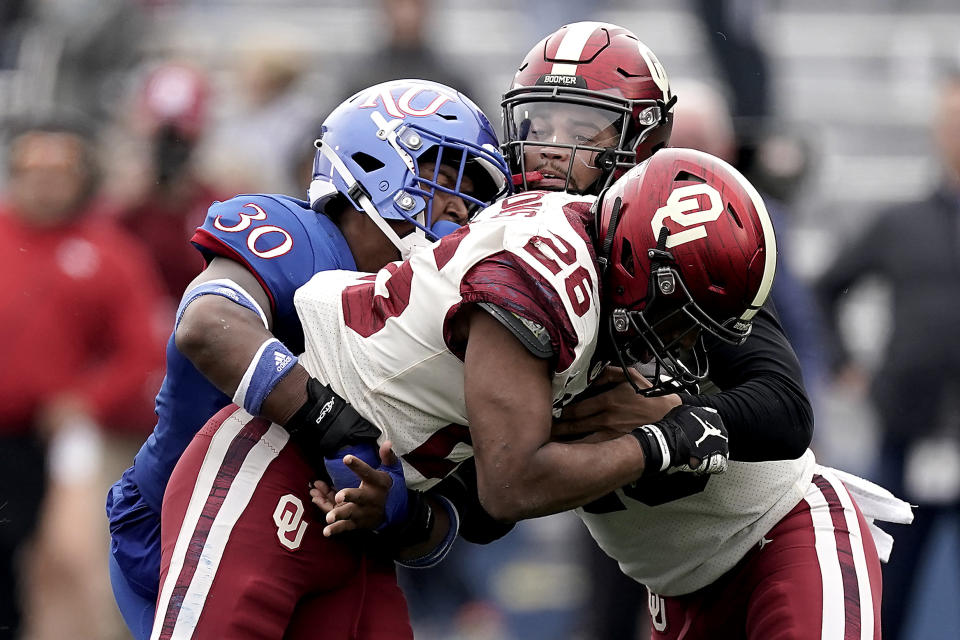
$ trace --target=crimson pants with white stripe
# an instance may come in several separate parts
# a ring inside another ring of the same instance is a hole
[[[309,484],[315,475],[281,428],[231,405],[220,412],[199,432],[178,463],[165,492],[162,515],[162,554],[160,595],[151,639],[200,638],[260,639],[413,640],[404,594],[397,585],[393,561],[374,556],[356,541],[323,537],[324,516],[310,501]]]
[[[881,568],[873,538],[859,508],[840,481],[826,471],[814,476],[803,500],[765,535],[761,543],[752,549],[737,566],[711,585],[691,594],[673,597],[650,594],[652,637],[656,640],[686,640],[722,638],[732,640],[880,640]]]

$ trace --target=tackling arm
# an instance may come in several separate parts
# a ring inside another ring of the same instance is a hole
[[[259,315],[223,296],[204,295],[191,302],[184,311],[175,333],[177,348],[220,390],[230,396],[234,395],[248,366],[262,343],[274,337]],[[296,363],[290,372],[282,378],[265,398],[259,414],[279,424],[285,424],[290,418],[307,400],[306,383],[309,377],[305,369]],[[246,291],[257,303],[265,315],[269,326],[273,326],[268,297],[254,276],[240,263],[218,256],[188,287],[188,291],[205,282],[218,279],[230,279]]]
[[[697,395],[683,394],[683,404],[712,407],[718,410],[731,434],[730,459],[749,462],[789,459],[794,459],[802,455],[811,442],[813,431],[813,413],[803,382],[799,362],[779,323],[772,303],[768,302],[754,318],[753,331],[741,347],[720,343],[708,346],[711,368],[711,380],[721,389],[721,393]]]
[[[769,460],[793,459],[802,455],[811,442],[813,428],[813,413],[803,383],[798,360],[780,326],[770,302],[757,313],[751,334],[743,345],[735,346],[716,341],[708,345],[712,380],[721,391],[713,394],[675,394],[659,397],[646,397],[636,393],[632,385],[626,382],[620,367],[609,367],[594,383],[599,392],[591,395],[589,388],[582,399],[564,409],[563,418],[554,425],[554,436],[588,433],[601,427],[625,432],[638,424],[658,421],[677,405],[709,407],[718,411],[731,435],[730,459],[749,462]],[[636,386],[647,387],[651,384],[632,368],[629,373]]]
[[[302,454],[319,475],[323,468],[339,487],[353,486],[354,476],[346,471],[342,461],[345,454],[365,455],[376,466],[376,440],[379,430],[364,419],[347,403],[327,386],[310,377],[305,368],[297,362],[282,372],[270,357],[271,353],[296,359],[277,341],[273,348],[265,350],[264,345],[275,338],[268,328],[272,323],[268,296],[253,275],[242,264],[217,256],[203,273],[192,282],[185,297],[186,305],[175,332],[176,346],[215,386],[249,411],[285,427]],[[234,302],[231,298],[220,295],[201,295],[190,301],[190,292],[200,285],[222,279],[229,280],[251,297],[263,314],[263,319],[248,301]],[[388,523],[406,516],[406,502],[401,491],[390,495]],[[342,445],[354,445],[351,450],[341,450]]]
[[[592,501],[614,489],[637,479],[644,471],[644,457],[637,439],[629,435],[594,444],[551,442],[552,399],[548,362],[533,355],[499,322],[487,313],[473,310],[463,320],[469,330],[465,358],[465,398],[475,453],[480,501],[488,512],[497,520],[512,521],[563,511]]]

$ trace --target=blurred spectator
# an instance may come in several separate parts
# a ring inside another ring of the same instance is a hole
[[[768,56],[757,36],[759,21],[763,18],[766,0],[695,0],[692,5],[694,16],[699,18],[720,72],[730,90],[732,99],[730,110],[738,140],[759,137],[763,131],[771,111],[771,88]]]
[[[189,241],[195,230],[204,220],[208,207],[225,193],[203,179],[199,174],[195,160],[195,150],[206,132],[210,86],[204,71],[186,64],[169,62],[157,66],[144,76],[135,93],[129,127],[134,155],[130,158],[119,152],[119,176],[114,176],[123,192],[116,194],[125,201],[119,214],[122,225],[145,244],[160,272],[172,313],[186,286],[203,268],[203,260]]]
[[[101,123],[108,123],[115,115],[115,107],[121,94],[124,76],[135,67],[141,55],[141,47],[147,28],[141,3],[128,0],[37,0],[29,3],[30,33],[27,37],[31,43],[29,59],[24,61],[34,78],[31,99],[46,105],[68,105]]]
[[[311,140],[303,137],[323,111],[318,108],[318,100],[304,83],[305,59],[303,52],[281,46],[259,45],[251,49],[238,51],[232,75],[237,83],[238,99],[231,102],[236,107],[219,114],[201,150],[202,161],[216,183],[231,193],[241,193],[253,191],[302,195],[303,183],[293,183],[288,175],[291,160],[305,152],[315,153]],[[280,38],[264,38],[265,42],[278,42]]]
[[[162,346],[152,324],[159,285],[147,259],[137,242],[96,214],[97,165],[91,140],[82,127],[51,121],[19,127],[9,140],[5,193],[0,199],[0,253],[5,256],[0,285],[6,293],[0,306],[0,329],[6,337],[0,356],[0,473],[3,477],[0,508],[0,630],[30,629],[29,638],[105,638],[113,607],[104,570],[107,540],[102,514],[102,496],[107,484],[103,468],[111,440],[135,432],[141,438],[152,423],[152,373],[162,367]]]
[[[942,176],[937,187],[923,199],[894,206],[880,213],[857,240],[840,250],[839,256],[817,284],[829,320],[833,371],[837,383],[864,387],[869,376],[865,369],[852,359],[837,326],[841,296],[868,276],[878,277],[890,287],[892,296],[892,332],[882,363],[872,380],[871,395],[880,420],[881,434],[880,454],[876,464],[876,478],[894,493],[917,505],[910,527],[895,527],[896,546],[883,574],[885,597],[883,603],[884,636],[893,640],[914,637],[905,626],[915,590],[915,576],[939,517],[960,512],[960,407],[957,402],[960,377],[960,231],[960,72],[954,72],[944,82],[932,128],[942,165]]]
[[[9,69],[16,66],[20,33],[26,13],[27,0],[5,0],[0,6],[0,70]]]
[[[788,201],[801,177],[802,167],[796,162],[805,162],[803,152],[792,148],[801,157],[789,168],[785,166],[787,161],[774,145],[788,145],[771,139],[761,141],[758,148],[766,150],[763,154],[751,154],[749,166],[744,166],[743,156],[737,153],[748,145],[738,137],[727,101],[721,92],[706,83],[682,79],[671,82],[679,98],[674,111],[674,124],[670,146],[696,148],[720,157],[744,172],[762,195],[778,235],[778,261],[772,296],[785,332],[800,360],[806,386],[814,403],[824,368],[822,347],[823,320],[810,286],[799,278],[792,268],[790,260],[791,239]]]
[[[353,66],[343,80],[343,99],[365,88],[384,81],[401,78],[419,78],[436,81],[457,89],[475,101],[486,114],[494,113],[480,96],[475,95],[475,87],[461,71],[451,68],[431,46],[427,38],[432,8],[432,0],[380,0],[388,39],[379,49]]]

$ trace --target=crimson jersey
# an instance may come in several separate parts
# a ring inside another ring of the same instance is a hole
[[[585,226],[594,197],[542,192],[529,192],[509,197],[483,211],[472,223],[404,262],[391,264],[376,274],[366,275],[343,271],[318,273],[296,293],[295,302],[304,330],[306,350],[300,361],[311,375],[328,384],[355,406],[362,415],[383,429],[381,440],[389,439],[403,463],[408,486],[423,490],[439,481],[464,460],[473,455],[463,389],[463,345],[455,343],[451,327],[454,316],[465,303],[492,304],[516,318],[530,341],[548,343],[553,361],[553,397],[557,405],[586,388],[599,322],[599,282],[592,245]]]

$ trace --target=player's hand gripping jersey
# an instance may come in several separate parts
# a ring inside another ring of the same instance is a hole
[[[342,272],[319,273],[295,294],[295,303],[304,331],[306,351],[300,361],[311,374],[349,400],[363,416],[382,429],[381,442],[389,438],[403,463],[408,487],[422,489],[433,485],[473,454],[464,397],[463,344],[456,343],[452,329],[453,317],[464,304],[479,303],[506,324],[534,354],[553,359],[553,399],[558,404],[586,387],[590,362],[595,349],[599,317],[598,284],[593,249],[585,227],[593,197],[531,191],[508,198],[484,210],[471,224],[402,263],[393,263],[373,276]]]

